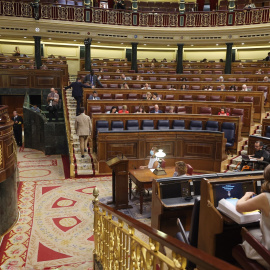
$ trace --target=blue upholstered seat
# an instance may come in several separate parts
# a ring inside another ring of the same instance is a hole
[[[202,130],[202,121],[195,120],[191,120],[193,121],[190,121],[190,130]]]
[[[218,121],[210,121],[210,120],[206,122],[206,126],[205,129],[211,131],[218,131],[219,127],[218,126]]]
[[[126,129],[129,130],[139,130],[139,125],[138,120],[127,120],[126,125]]]

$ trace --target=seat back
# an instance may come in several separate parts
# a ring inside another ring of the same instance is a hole
[[[104,120],[97,120],[96,123],[96,133],[98,134],[99,131],[108,131],[109,129],[109,125],[108,121]]]
[[[124,130],[124,126],[123,121],[112,121],[111,124],[111,130],[114,131],[120,131]]]
[[[269,137],[270,139],[270,126],[267,126],[266,130],[265,137]]]
[[[158,125],[157,126],[158,130],[166,130],[170,128],[169,124],[169,120],[158,120]]]
[[[251,96],[246,96],[243,98],[243,102],[252,102],[253,104],[254,98]]]
[[[207,115],[211,115],[212,113],[212,108],[210,107],[200,107],[200,111],[199,114]]]
[[[191,120],[193,121],[190,121],[190,128],[189,126],[190,130],[202,130],[202,121],[195,120]]]
[[[128,93],[128,100],[137,100],[138,95],[134,93],[130,93],[129,95]]]
[[[181,130],[185,129],[185,120],[173,120],[172,129],[177,129]]]
[[[225,99],[225,101],[230,102],[236,102],[236,96],[226,96]]]
[[[139,130],[139,125],[138,120],[127,120],[126,125],[126,129],[129,130]]]
[[[214,95],[214,96],[211,95],[210,97],[210,101],[220,101],[221,99],[221,97],[219,96]]]
[[[142,123],[142,130],[153,130],[154,128],[154,124],[153,120],[143,120]]]
[[[166,95],[165,98],[165,100],[174,100],[174,95]]]
[[[206,122],[206,126],[205,129],[211,131],[218,131],[219,127],[218,126],[218,121],[210,121],[210,120]]]
[[[184,95],[183,98],[183,100],[190,101],[192,101],[192,95]]]
[[[197,98],[197,100],[204,101],[206,100],[206,95],[198,95]]]
[[[94,113],[102,113],[101,108],[101,106],[97,105],[92,105],[94,106],[90,106],[90,111],[89,112],[90,116]]]
[[[178,106],[177,109],[177,113],[180,114],[186,114],[186,107],[184,106]]]
[[[190,230],[188,239],[191,246],[196,247],[198,246],[198,238],[199,222],[200,204],[200,197],[197,197],[194,202],[194,205],[191,218]]]
[[[244,109],[238,108],[233,108],[231,114],[233,116],[240,116],[242,121],[243,121],[244,111]]]
[[[102,99],[112,99],[112,94],[108,93],[105,93],[102,95]]]
[[[221,132],[224,132],[224,136],[227,140],[226,146],[231,146],[228,144],[232,144],[231,147],[234,143],[235,137],[235,124],[233,123],[227,122],[223,122],[221,126]]]
[[[115,99],[118,100],[123,100],[123,94],[115,94]]]

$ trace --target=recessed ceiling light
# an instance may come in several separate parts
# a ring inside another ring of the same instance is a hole
[[[23,37],[26,38],[28,37]]]
[[[192,43],[191,46],[194,46]]]
[[[242,43],[243,46],[245,43]]]
[[[75,39],[74,41],[76,41]]]
[[[216,44],[216,46],[219,46],[219,44]]]
[[[125,44],[123,42],[120,44]]]
[[[101,43],[99,41],[96,43]]]
[[[148,44],[143,44],[146,46]]]
[[[171,46],[169,44],[166,46]]]
[[[51,40],[51,38],[48,39]]]

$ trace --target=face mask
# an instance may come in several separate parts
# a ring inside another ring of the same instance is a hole
[[[150,150],[150,155],[153,156],[154,155],[154,151],[152,150]]]
[[[178,176],[178,172],[175,171],[173,175],[173,177],[177,177]]]

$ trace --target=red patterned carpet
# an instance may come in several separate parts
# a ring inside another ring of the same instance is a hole
[[[21,182],[19,187],[18,204],[20,211],[20,217],[18,222],[14,228],[4,238],[0,250],[0,261],[1,269],[79,269],[93,269],[92,264],[93,236],[93,214],[91,206],[93,197],[92,194],[94,187],[98,188],[103,197],[111,195],[111,177],[89,178],[91,179],[64,179],[63,164],[60,156],[46,156],[42,153],[38,151],[27,149],[20,149],[18,156],[18,162],[19,174]]]

